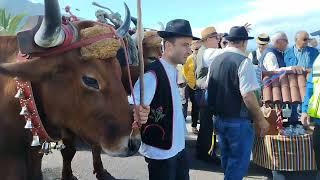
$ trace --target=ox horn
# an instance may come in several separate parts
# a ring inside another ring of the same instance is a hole
[[[65,39],[65,35],[61,27],[61,15],[58,0],[44,0],[45,10],[45,12],[43,20],[41,25],[34,37],[34,40],[37,45],[44,48],[48,48],[57,46],[63,43],[64,39]]]
[[[137,18],[136,18],[132,16],[131,19],[131,20],[136,27],[137,25]]]
[[[130,26],[131,20],[131,16],[130,11],[126,3],[124,3],[125,9],[125,17],[124,21],[120,27],[116,30],[116,33],[118,37],[122,38],[128,33]]]
[[[96,2],[92,2],[92,5],[105,9],[108,9],[106,10],[110,11],[110,13],[114,14],[114,12],[109,8],[101,5]]]

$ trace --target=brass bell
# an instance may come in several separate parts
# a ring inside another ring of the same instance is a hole
[[[39,136],[36,134],[33,136],[33,142],[32,140],[31,146],[34,146],[32,147],[36,146],[40,146]]]
[[[21,110],[19,114],[22,115],[28,115],[29,113],[26,105],[24,105]]]
[[[42,145],[42,147],[40,151],[40,153],[44,153],[45,155],[49,155],[47,154],[52,153],[51,148],[51,144],[45,141]]]
[[[57,143],[53,142],[50,142],[50,145],[52,149],[56,149],[56,147]]]
[[[30,118],[28,118],[24,127],[26,129],[32,129],[33,127],[32,122]]]
[[[23,90],[20,88],[19,88],[15,96],[14,97],[18,99],[24,98]]]
[[[65,148],[67,146],[64,145],[62,140],[58,141],[58,142],[56,146],[56,149],[59,150],[61,150]]]

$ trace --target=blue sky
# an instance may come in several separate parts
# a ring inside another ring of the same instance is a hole
[[[192,26],[195,35],[199,36],[202,29],[207,26],[214,26],[220,32],[228,32],[231,27],[237,25],[242,25],[248,22],[252,24],[252,30],[251,35],[254,36],[263,32],[271,34],[277,31],[283,31],[288,34],[289,40],[292,45],[295,32],[299,30],[304,30],[312,32],[320,29],[320,0],[198,0],[194,1],[180,0],[142,0],[142,19],[144,27],[159,29],[158,22],[165,23],[172,19],[181,18],[189,20]],[[94,13],[98,8],[91,5],[92,0],[59,0],[61,8],[70,4],[72,12],[78,16],[88,19],[95,19]],[[108,7],[114,11],[118,11],[120,14],[124,14],[123,1],[127,3],[133,16],[136,16],[136,0],[94,0],[98,3]],[[43,2],[43,0],[28,0],[34,2]],[[254,41],[252,41],[250,46],[254,46]],[[75,11],[76,8],[81,11]]]
[[[227,6],[229,4],[236,4],[240,2],[239,0],[226,0],[229,2],[227,4],[225,0],[199,0],[200,3],[190,2],[182,0],[142,0],[142,6],[143,22],[145,27],[156,25],[158,20],[165,23],[172,19],[177,18],[182,18],[186,19],[190,21],[192,26],[197,27],[202,27],[206,26],[210,23],[226,20],[230,16],[235,16],[245,10],[240,8],[236,10]],[[119,0],[59,0],[61,8],[66,5],[70,5],[74,13],[80,16],[85,18],[94,19],[94,11],[98,9],[97,7],[91,5],[92,1],[98,2],[100,4],[108,7],[114,11],[117,11],[123,14],[123,2],[127,3],[130,9],[133,16],[137,15],[136,14],[136,0],[127,0],[123,1]],[[43,0],[30,0],[30,1],[39,3],[43,3]],[[206,12],[205,16],[201,15],[203,11]],[[81,11],[75,11],[76,8]]]

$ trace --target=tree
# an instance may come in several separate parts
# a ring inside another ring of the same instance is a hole
[[[25,14],[20,14],[12,16],[11,14],[6,13],[5,9],[0,9],[0,35],[15,35],[18,30],[20,30],[18,26],[19,26],[20,23],[25,16]]]

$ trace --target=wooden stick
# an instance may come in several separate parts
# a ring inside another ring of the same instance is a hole
[[[139,57],[140,75],[140,105],[144,105],[144,77],[143,79],[144,73],[144,66],[143,49],[142,43],[143,39],[143,32],[144,34],[142,27],[142,21],[141,4],[141,0],[137,0],[137,34],[138,52]]]

